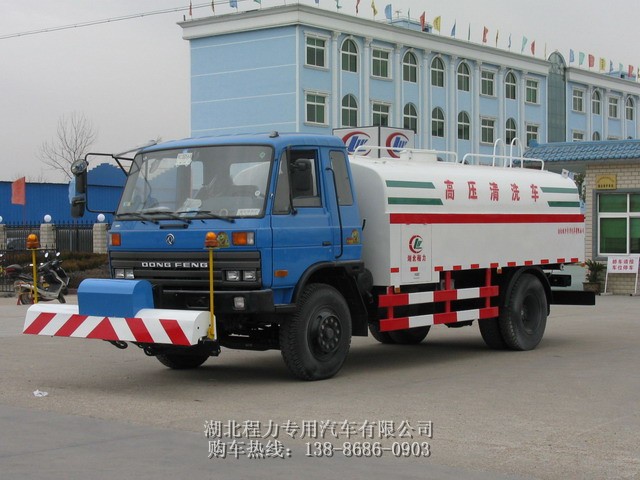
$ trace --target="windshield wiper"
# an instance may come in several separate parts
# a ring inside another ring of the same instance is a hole
[[[226,221],[233,224],[236,220],[232,217],[220,215],[210,211],[206,210],[187,210],[185,211],[180,211],[177,213],[184,214],[188,214],[190,219],[207,218],[214,219],[218,219]]]
[[[116,214],[116,218],[122,219],[124,217],[131,217],[142,221],[143,223],[147,221],[151,222],[155,224],[156,224],[160,223],[156,220],[140,213],[132,212],[122,212],[124,213],[120,213]]]
[[[145,210],[143,213],[146,215],[165,215],[171,219],[174,219],[185,223],[186,224],[190,224],[191,220],[183,218],[175,213],[167,211],[159,210]]]

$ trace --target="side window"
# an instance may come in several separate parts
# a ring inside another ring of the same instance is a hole
[[[330,154],[331,166],[335,174],[336,187],[337,189],[339,205],[353,205],[353,197],[346,164],[346,159],[344,153],[340,151],[331,151]]]
[[[292,199],[294,208],[314,207],[318,207],[322,206],[319,194],[317,170],[317,159],[315,151],[290,151],[288,165],[286,159],[286,153],[281,157],[273,211],[274,214],[286,214],[290,213],[289,206],[289,200]],[[291,194],[288,192],[291,185]]]

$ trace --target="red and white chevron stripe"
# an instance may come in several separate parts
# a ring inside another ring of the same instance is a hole
[[[156,309],[142,309],[132,318],[108,317],[80,315],[77,305],[49,305],[37,304],[30,307],[26,316],[23,333],[35,335],[99,339],[113,341],[125,341],[155,344],[166,344],[188,346],[197,344],[199,340],[207,335],[209,324],[209,312]]]

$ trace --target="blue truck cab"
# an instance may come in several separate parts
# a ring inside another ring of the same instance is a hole
[[[214,296],[217,340],[222,347],[260,350],[281,349],[287,365],[300,378],[317,379],[333,375],[341,366],[353,335],[367,335],[366,291],[371,282],[362,260],[362,226],[345,146],[339,138],[323,135],[275,133],[187,139],[150,146],[137,152],[128,171],[128,178],[108,236],[111,275],[114,279],[150,281],[155,309],[209,310],[209,268],[205,237],[208,232],[214,232],[218,243],[213,255]],[[203,351],[199,346],[183,350],[149,345],[144,349],[171,367],[182,368],[202,363],[215,350]],[[87,201],[81,191],[74,202],[76,210]],[[86,173],[86,165],[75,172],[80,177]]]

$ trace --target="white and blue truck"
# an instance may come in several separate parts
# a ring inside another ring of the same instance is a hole
[[[542,162],[519,158],[493,156],[477,158],[409,148],[390,156],[349,155],[343,141],[336,136],[277,133],[186,139],[141,148],[126,167],[127,181],[108,236],[111,279],[87,279],[78,288],[78,305],[32,305],[26,316],[24,334],[101,339],[123,348],[133,343],[171,369],[196,368],[225,348],[257,350],[279,349],[287,367],[298,379],[315,380],[332,377],[340,370],[348,354],[352,336],[371,335],[381,343],[408,344],[421,342],[436,323],[458,328],[477,322],[487,346],[498,349],[531,350],[541,342],[551,304],[594,304],[593,294],[566,289],[571,277],[560,273],[563,265],[582,262],[584,249],[584,221],[575,184],[568,178],[544,170]],[[71,207],[77,217],[91,207],[91,195],[87,188],[87,158],[73,164],[77,192]]]

